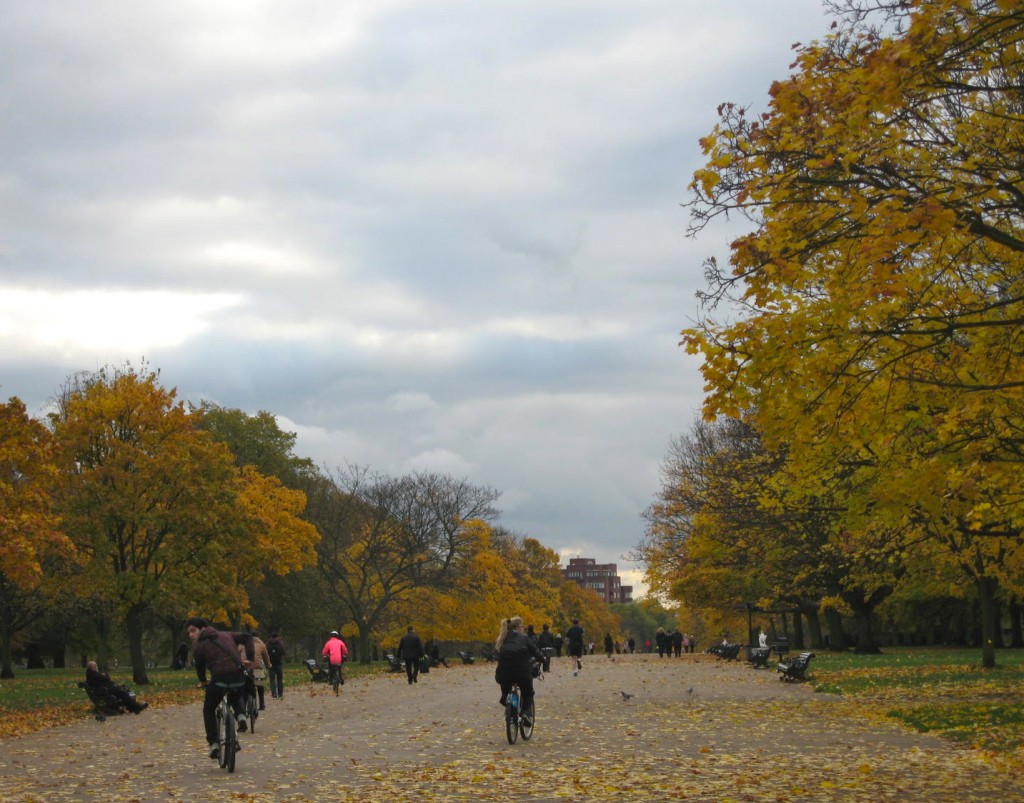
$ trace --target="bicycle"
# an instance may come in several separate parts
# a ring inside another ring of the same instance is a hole
[[[250,733],[254,733],[256,721],[259,715],[258,696],[255,686],[252,686],[246,693],[244,712],[248,721],[248,729]]]
[[[344,684],[344,679],[342,675],[342,665],[334,665],[332,664],[329,669],[329,681],[336,697],[339,693],[339,686]]]
[[[236,764],[236,754],[239,749],[236,718],[230,701],[231,695],[231,690],[244,688],[244,683],[218,684],[227,691],[218,705],[216,712],[219,753],[218,760],[220,768],[226,768],[229,773],[234,773]]]
[[[522,704],[522,694],[518,684],[513,684],[506,696],[505,722],[507,739],[510,744],[515,744],[519,735],[525,740],[529,740],[533,732],[535,719],[534,704],[532,699],[528,710],[524,710]]]

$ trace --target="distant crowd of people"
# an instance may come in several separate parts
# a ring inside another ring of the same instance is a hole
[[[193,617],[185,625],[192,644],[192,662],[198,678],[198,687],[204,688],[203,723],[210,758],[219,758],[215,710],[226,695],[237,718],[239,732],[247,732],[245,698],[248,693],[257,697],[259,710],[265,710],[265,689],[268,681],[272,699],[283,698],[286,646],[278,632],[272,631],[265,643],[257,633],[220,630],[203,617]],[[533,677],[537,671],[550,672],[552,657],[562,658],[563,648],[572,662],[574,677],[583,670],[583,657],[594,654],[596,645],[575,618],[564,635],[552,631],[549,624],[544,624],[540,633],[536,633],[532,624],[523,628],[522,617],[514,616],[501,620],[495,647],[498,663],[495,678],[501,688],[501,704],[514,683],[522,690],[524,704],[532,704],[534,696]],[[397,658],[403,663],[409,685],[417,684],[424,659],[435,665],[448,665],[435,643],[429,649],[411,624],[398,644]],[[88,661],[85,680],[89,686],[102,689],[121,702],[126,710],[140,713],[148,707],[98,669],[96,662]],[[696,652],[696,639],[675,629],[670,633],[660,626],[655,633],[653,646],[661,657]],[[337,673],[341,685],[345,682],[340,671],[350,652],[339,631],[331,632],[321,651],[331,673]],[[637,652],[637,642],[632,636],[618,641],[607,632],[602,640],[607,657]],[[183,643],[176,652],[172,667],[182,669],[187,665],[189,648]],[[643,645],[644,652],[651,652],[653,643],[648,638]]]

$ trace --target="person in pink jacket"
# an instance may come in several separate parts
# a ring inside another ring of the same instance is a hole
[[[348,649],[337,630],[330,632],[329,637],[322,650],[322,655],[328,657],[329,669],[329,680],[334,686],[335,693],[338,694],[338,686],[344,684],[344,679],[342,673],[342,665],[347,657]],[[334,684],[335,672],[338,678],[338,684]]]

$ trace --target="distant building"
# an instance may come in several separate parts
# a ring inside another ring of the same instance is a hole
[[[574,582],[582,587],[594,590],[603,598],[606,603],[632,603],[632,586],[625,586],[621,585],[616,564],[596,564],[595,559],[583,558],[571,558],[568,565],[563,571],[564,578]]]

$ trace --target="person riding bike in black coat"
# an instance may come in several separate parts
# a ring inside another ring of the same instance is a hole
[[[522,694],[523,711],[529,711],[534,697],[532,662],[543,663],[543,656],[536,644],[522,631],[522,617],[516,616],[502,620],[499,636],[495,643],[498,656],[495,678],[501,688],[501,704],[505,706],[506,696],[513,685],[518,684]]]

